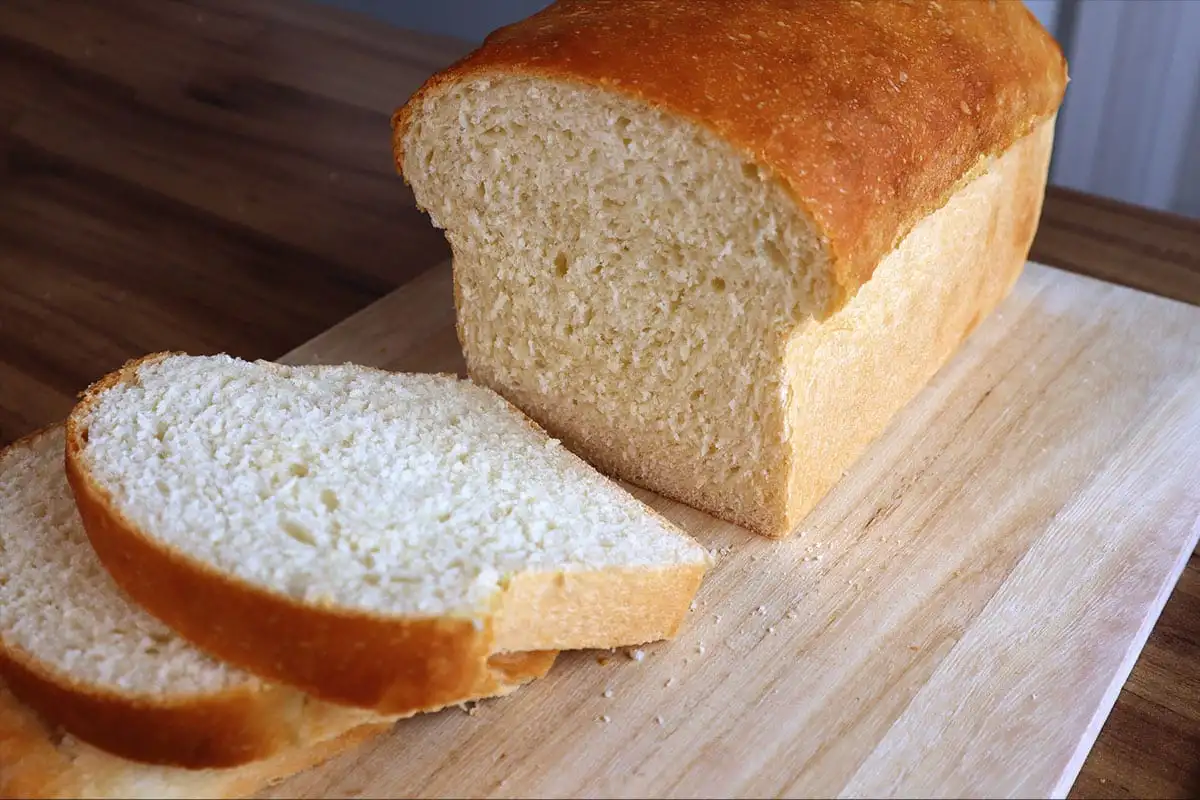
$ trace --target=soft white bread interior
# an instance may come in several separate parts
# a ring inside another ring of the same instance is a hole
[[[318,702],[294,690],[265,683],[202,652],[127,599],[99,563],[83,531],[63,470],[64,428],[60,425],[21,440],[0,453],[0,674],[25,702],[45,713],[78,738],[131,759],[189,767],[226,767],[264,758],[306,739],[313,724],[342,731],[371,720],[365,712]]]
[[[563,82],[509,76],[462,82],[427,100],[408,131],[404,171],[419,201],[453,244],[459,333],[471,376],[499,391],[600,469],[746,524],[764,524],[784,503],[782,480],[794,454],[786,429],[789,388],[783,362],[789,334],[828,302],[822,251],[811,225],[794,211],[784,189],[704,128],[626,98]]]
[[[704,125],[615,92],[526,75],[491,75],[437,84],[407,110],[402,166],[418,200],[453,245],[459,333],[471,376],[501,393],[598,468],[771,536],[786,536],[1012,285],[1019,273],[1039,213],[1054,124],[1047,119],[998,158],[983,160],[977,176],[916,226],[845,305],[826,315],[837,289],[822,236],[779,180]]]
[[[493,392],[449,376],[391,374],[359,367],[289,367],[230,358],[157,355],[131,364],[93,387],[68,420],[67,469],[88,535],[106,568],[135,600],[199,646],[241,667],[335,701],[398,714],[464,700],[490,678],[489,657],[504,652],[633,644],[673,636],[710,560],[705,549],[561,447]]]

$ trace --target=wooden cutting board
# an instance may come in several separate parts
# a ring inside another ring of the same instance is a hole
[[[1060,796],[1066,794],[1200,533],[1200,309],[1032,264],[1010,297],[897,419],[788,542],[771,542],[645,491],[634,492],[722,555],[701,589],[693,613],[676,641],[645,646],[641,660],[606,652],[564,653],[550,675],[510,697],[402,722],[385,737],[279,786],[263,796],[732,796],[801,795]],[[464,371],[455,333],[449,269],[434,270],[289,355],[290,363],[359,362],[402,371]]]

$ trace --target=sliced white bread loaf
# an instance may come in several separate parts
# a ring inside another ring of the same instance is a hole
[[[15,695],[77,738],[127,759],[190,768],[228,767],[262,759],[334,737],[360,725],[391,722],[368,712],[321,702],[291,688],[265,683],[251,674],[210,657],[128,600],[99,562],[86,537],[64,474],[65,429],[58,425],[17,442],[0,453],[0,674]],[[476,695],[499,693],[550,668],[552,653],[519,656],[530,663],[493,664],[497,686],[482,685]]]
[[[321,698],[393,713],[459,701],[486,673],[489,656],[505,652],[628,645],[673,636],[710,561],[704,548],[557,444],[492,391],[446,375],[398,375],[355,366],[291,367],[228,358],[157,355],[130,364],[93,386],[68,419],[67,470],[88,535],[106,568],[138,602],[202,648],[257,674],[302,688]]]

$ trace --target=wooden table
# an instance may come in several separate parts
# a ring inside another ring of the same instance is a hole
[[[5,0],[0,5],[0,445],[63,416],[80,388],[128,358],[164,348],[274,359],[448,257],[446,243],[419,212],[391,165],[386,117],[426,76],[466,50],[460,41],[407,32],[296,0]],[[1200,556],[1193,556],[1073,789],[1078,797],[1200,796]],[[1200,222],[1052,188],[1032,255],[1033,259],[1200,305]]]

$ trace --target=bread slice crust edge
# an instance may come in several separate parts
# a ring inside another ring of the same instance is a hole
[[[179,353],[156,353],[130,362],[91,386],[67,419],[66,472],[87,534],[103,566],[136,602],[203,650],[270,681],[293,686],[322,700],[399,715],[428,711],[499,693],[504,688],[493,667],[497,654],[641,643],[675,635],[708,564],[681,564],[665,569],[610,570],[599,575],[563,576],[554,585],[568,589],[541,595],[541,609],[562,619],[560,603],[572,603],[580,596],[570,588],[586,587],[589,595],[626,599],[625,586],[665,588],[661,599],[655,594],[653,613],[624,613],[617,624],[606,627],[602,645],[585,637],[593,628],[580,620],[562,632],[562,644],[552,635],[513,635],[511,625],[499,643],[494,630],[498,617],[522,618],[520,609],[503,607],[510,593],[524,604],[525,592],[499,592],[490,610],[474,617],[390,617],[307,605],[239,580],[146,535],[119,511],[108,492],[88,474],[85,457],[88,412],[104,391],[123,382],[136,381],[138,368]]]
[[[80,680],[45,663],[31,653],[0,635],[0,674],[15,697],[91,745],[135,761],[191,768],[224,768],[267,758],[293,742],[295,717],[308,701],[302,694],[286,687],[265,684],[248,676],[246,682],[217,691],[157,697],[147,694],[117,692]],[[27,435],[0,451],[0,455],[33,446],[59,426],[52,425]]]

